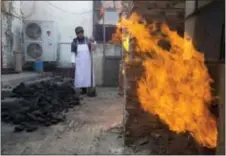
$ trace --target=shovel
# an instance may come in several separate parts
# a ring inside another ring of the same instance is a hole
[[[96,91],[95,85],[94,87],[93,84],[93,56],[92,52],[93,52],[92,50],[90,54],[91,60],[91,86],[87,88],[87,96],[92,97],[93,97],[97,96]]]

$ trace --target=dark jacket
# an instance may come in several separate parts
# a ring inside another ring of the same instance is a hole
[[[91,42],[86,36],[83,40],[79,40],[76,38],[78,37],[74,38],[71,44],[71,52],[72,52],[76,54],[77,54],[77,39],[79,43],[80,44],[84,44],[86,39],[86,41],[87,41],[89,49],[90,52],[91,50]]]

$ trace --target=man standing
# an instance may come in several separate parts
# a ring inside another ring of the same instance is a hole
[[[92,63],[91,60],[92,59],[90,55],[91,51],[92,45],[91,41],[86,37],[84,35],[84,29],[81,27],[79,26],[75,28],[75,32],[77,37],[73,39],[71,46],[71,50],[72,54],[71,58],[72,64],[75,68],[74,85],[76,89],[80,89],[82,90],[82,94],[87,94],[87,89],[88,87],[92,87],[95,85],[94,82],[94,74],[91,63]],[[91,77],[93,80],[93,86],[91,86]],[[93,75],[90,74],[93,73]]]

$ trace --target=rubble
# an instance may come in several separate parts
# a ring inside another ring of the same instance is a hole
[[[76,105],[80,105],[80,99],[75,93],[74,88],[70,85],[69,81],[60,81],[56,82],[52,81],[47,82],[43,81],[38,83],[32,84],[28,84],[22,83],[20,84],[12,90],[12,94],[10,98],[2,100],[2,108],[1,113],[2,121],[8,123],[12,123],[16,125],[14,131],[16,132],[20,132],[24,130],[28,132],[32,132],[38,129],[39,126],[49,126],[63,121],[66,119],[65,114],[68,110],[68,109],[72,108]]]

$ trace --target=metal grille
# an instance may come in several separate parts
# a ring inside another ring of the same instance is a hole
[[[30,23],[26,28],[26,35],[31,39],[36,40],[41,37],[42,32],[41,28],[38,24],[34,23]]]
[[[34,59],[39,58],[37,57],[41,57],[43,51],[41,45],[37,43],[32,43],[28,45],[27,48],[27,55]]]

